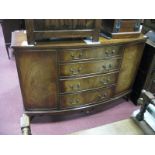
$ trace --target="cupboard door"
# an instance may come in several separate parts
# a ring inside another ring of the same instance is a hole
[[[133,45],[134,44],[128,45],[125,48],[125,49],[121,66],[120,72],[118,78],[118,82],[116,87],[116,91],[115,93],[116,95],[122,93],[131,89],[137,72],[142,55],[144,46],[146,44],[142,43],[138,43]]]
[[[57,98],[57,90],[56,81],[57,77],[56,66],[56,52],[54,51],[36,51],[30,50],[28,51],[20,51],[15,53],[16,60],[18,72],[19,74],[20,83],[23,97],[24,105],[26,110],[33,109],[51,109],[56,108]]]

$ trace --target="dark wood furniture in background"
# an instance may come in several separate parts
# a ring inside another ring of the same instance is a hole
[[[137,101],[140,96],[142,88],[154,94],[155,96],[155,43],[148,39],[145,46],[144,51],[140,65],[135,82],[133,87],[133,91],[131,95],[131,99],[136,105],[137,103]]]
[[[144,34],[148,32],[150,30],[151,30],[155,31],[155,19],[145,19],[143,23],[143,29],[142,30]]]
[[[140,109],[135,110],[133,113],[131,118],[132,118],[139,127],[143,130],[145,134],[150,135],[154,135],[155,133],[155,96],[151,93],[150,92],[143,89],[140,96],[142,96],[138,99],[137,103],[140,105]]]
[[[115,39],[122,38],[130,38],[139,37],[141,32],[140,33],[140,28],[141,20],[139,19],[105,19],[103,20],[102,21],[102,26],[101,30],[104,35],[111,38]]]
[[[142,32],[148,37],[144,50],[142,58],[140,65],[135,82],[133,86],[133,90],[131,94],[131,99],[136,105],[137,103],[137,101],[141,94],[141,90],[144,89],[154,94],[155,96],[155,20],[153,19],[145,19],[143,23],[143,27]]]
[[[44,39],[55,38],[77,38],[92,37],[93,42],[94,41],[98,41],[99,37],[101,22],[101,20],[89,19],[29,19],[25,20],[26,24],[28,44],[34,44],[36,41]]]
[[[82,40],[77,41],[73,40],[69,41],[39,42],[35,45],[28,45],[27,40],[26,33],[22,31],[20,32],[14,32],[12,38],[12,48],[14,49],[16,62],[19,78],[25,111],[24,111],[26,119],[29,120],[29,116],[35,116],[45,114],[58,115],[76,113],[89,113],[93,111],[98,107],[103,107],[113,101],[130,93],[141,58],[146,39],[143,35],[137,38],[131,39],[114,39],[108,40],[104,38],[99,38],[100,44],[87,44]],[[27,124],[22,125],[22,132],[31,127],[28,120]]]
[[[5,19],[1,20],[2,29],[4,37],[6,49],[8,56],[9,60],[10,59],[9,50],[11,43],[11,33],[16,30],[20,30],[25,29],[25,21],[21,19]]]

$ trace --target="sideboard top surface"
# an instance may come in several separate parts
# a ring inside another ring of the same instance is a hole
[[[88,44],[83,40],[73,40],[67,41],[69,40],[64,41],[42,42],[38,42],[37,44],[33,45],[28,45],[26,31],[14,31],[13,33],[12,31],[11,47],[16,48],[29,48],[33,47],[38,48],[57,48],[74,47],[84,47],[99,46],[113,44],[119,44],[130,43],[135,42],[144,41],[148,38],[142,34],[137,38],[119,39],[108,39],[101,37],[99,39],[99,43],[96,43]]]

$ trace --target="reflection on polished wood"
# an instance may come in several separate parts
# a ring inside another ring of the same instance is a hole
[[[112,101],[128,94],[131,90],[141,57],[146,38],[142,35],[140,37],[131,39],[113,39],[109,40],[99,37],[100,44],[87,44],[82,40],[58,41],[37,43],[36,45],[28,45],[27,43],[25,30],[12,33],[12,47],[14,50],[16,61],[19,78],[25,110],[26,110],[27,114],[48,113],[56,113],[58,114],[72,111],[82,113],[90,108],[94,107],[94,109],[104,104],[108,104]]]

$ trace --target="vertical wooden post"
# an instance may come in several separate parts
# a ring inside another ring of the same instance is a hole
[[[27,36],[28,44],[34,44],[35,43],[35,39],[33,31],[34,31],[34,20],[32,19],[28,19],[24,21],[26,22],[25,23],[27,32]]]

